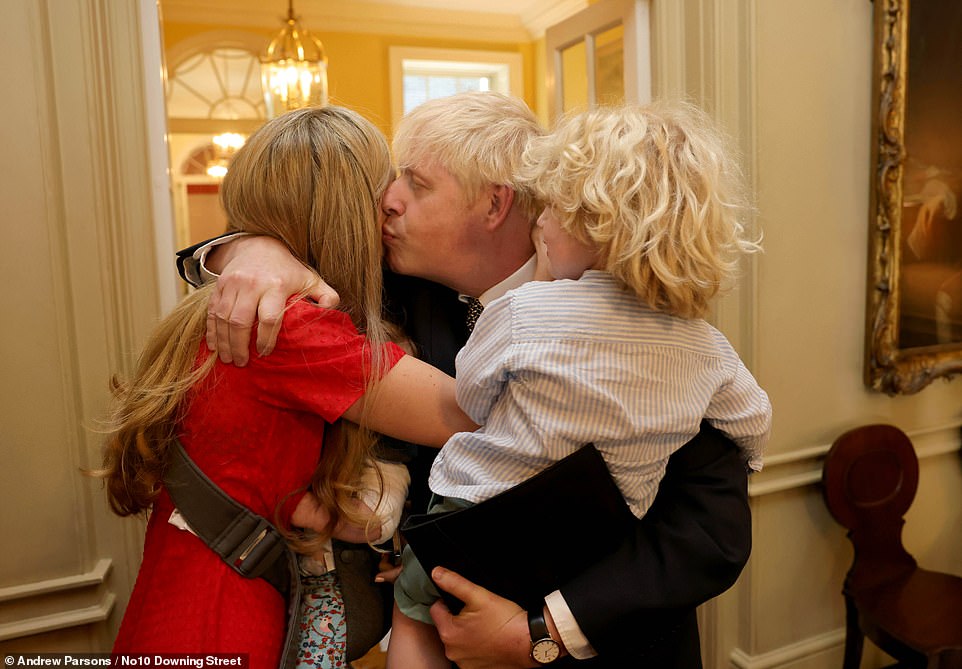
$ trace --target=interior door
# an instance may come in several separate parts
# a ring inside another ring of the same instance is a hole
[[[546,31],[548,103],[549,118],[553,123],[562,113],[599,104],[625,102],[643,103],[651,99],[651,69],[649,17],[650,0],[601,0]]]

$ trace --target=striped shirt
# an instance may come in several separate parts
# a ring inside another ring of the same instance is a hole
[[[724,336],[702,319],[688,320],[653,311],[605,271],[589,270],[580,279],[529,283],[488,304],[457,360],[457,399],[463,410],[481,426],[476,432],[457,433],[443,446],[432,467],[429,483],[434,493],[478,502],[510,488],[591,441],[599,449],[634,515],[642,517],[653,500],[670,455],[696,435],[703,417],[742,447],[747,464],[758,471],[771,423],[771,407],[768,399]]]

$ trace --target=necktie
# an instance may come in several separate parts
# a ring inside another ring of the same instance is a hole
[[[474,326],[484,307],[477,298],[468,297],[466,298],[467,308],[466,323],[469,335],[473,330]]]

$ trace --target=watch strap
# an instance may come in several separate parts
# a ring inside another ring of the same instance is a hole
[[[540,665],[544,666],[552,663],[560,657],[561,647],[559,643],[551,637],[542,609],[528,613],[529,632],[531,639],[531,658]]]
[[[547,638],[551,638],[544,616],[543,610],[528,611],[528,623],[530,636],[532,643]]]

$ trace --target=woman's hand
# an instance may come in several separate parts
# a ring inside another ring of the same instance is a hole
[[[328,509],[320,504],[313,492],[307,491],[301,498],[295,507],[291,517],[291,525],[312,530],[320,534],[330,533],[331,537],[350,543],[366,543],[377,540],[381,534],[381,524],[377,519],[368,505],[358,499],[353,502],[353,511],[363,518],[372,518],[372,523],[353,523],[342,518],[338,522],[334,527],[330,528],[331,515]]]
[[[301,497],[294,510],[291,517],[291,525],[294,526],[312,530],[320,534],[327,532],[331,517],[329,511],[319,503],[314,494],[308,491]]]
[[[391,554],[383,554],[379,563],[378,572],[374,580],[378,583],[386,582],[390,583],[394,583],[400,574],[402,569],[401,565],[395,565],[391,558]]]

